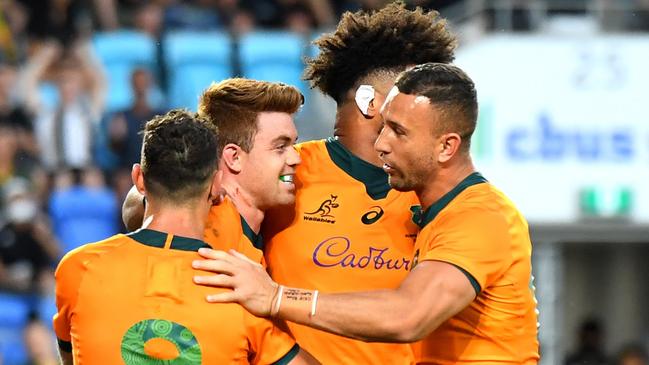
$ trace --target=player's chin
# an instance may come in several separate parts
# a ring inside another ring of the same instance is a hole
[[[282,205],[290,205],[294,203],[295,201],[295,195],[294,193],[290,193],[282,192],[276,196],[276,204],[281,206]]]
[[[389,184],[391,188],[397,191],[403,192],[410,191],[412,190],[412,186],[409,184],[403,179],[394,175],[390,175],[388,181]]]

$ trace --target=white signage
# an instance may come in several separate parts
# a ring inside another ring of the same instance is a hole
[[[621,216],[634,221],[649,222],[649,90],[649,36],[602,36],[594,37],[508,36],[489,37],[460,49],[456,64],[464,69],[476,83],[480,104],[479,126],[473,141],[474,161],[481,172],[512,199],[531,223],[563,223],[576,221],[586,216],[612,217]]]

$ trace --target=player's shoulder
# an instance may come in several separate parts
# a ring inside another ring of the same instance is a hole
[[[298,181],[306,182],[309,181],[322,183],[326,181],[338,181],[345,178],[346,174],[335,160],[335,156],[332,154],[332,150],[337,148],[334,138],[324,139],[305,142],[295,146],[300,155],[301,161],[296,170],[296,174]]]
[[[295,145],[296,150],[301,154],[304,153],[304,154],[321,153],[321,150],[325,150],[326,139],[320,139],[316,140],[312,140],[303,142],[301,142]]]
[[[491,212],[495,213],[510,210],[517,211],[517,209],[513,202],[499,189],[494,185],[488,182],[477,184],[469,187],[458,196],[457,202],[453,202],[453,210],[484,212]]]
[[[70,270],[77,270],[85,267],[88,263],[94,259],[102,257],[107,253],[116,248],[121,246],[131,240],[125,234],[117,234],[104,240],[86,244],[79,247],[65,254],[59,263],[57,269],[57,274]]]

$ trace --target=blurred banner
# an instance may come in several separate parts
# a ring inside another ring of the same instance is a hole
[[[625,36],[569,37],[545,36],[491,36],[461,48],[456,61],[476,82],[480,104],[480,117],[472,148],[475,162],[479,170],[507,194],[523,212],[531,223],[567,223],[590,219],[616,219],[649,223],[649,67],[649,36]]]

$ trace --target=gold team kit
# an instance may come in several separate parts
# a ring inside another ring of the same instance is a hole
[[[232,248],[245,255],[253,261],[263,263],[263,241],[261,235],[254,232],[245,220],[239,213],[231,200],[227,196],[220,204],[212,206],[208,215],[204,235],[204,239],[211,247],[225,250]]]
[[[419,204],[414,193],[401,193],[390,189],[385,171],[354,156],[336,139],[304,142],[297,146],[302,162],[296,169],[296,207],[268,212],[264,220],[265,256],[272,278],[282,285],[318,290],[329,293],[368,290],[398,287],[412,267],[412,256],[417,227],[412,220],[411,206]],[[293,323],[287,323],[298,343],[324,364],[411,364],[414,360],[410,346],[402,344],[367,343],[338,336]]]
[[[192,280],[196,272],[191,266],[191,261],[200,257],[196,252],[200,247],[210,247],[202,241],[172,235],[152,230],[142,229],[128,235],[117,235],[100,242],[83,246],[67,254],[60,263],[56,273],[56,297],[58,311],[54,318],[54,328],[61,348],[72,353],[75,364],[124,364],[128,365],[167,364],[286,364],[297,355],[299,348],[290,336],[273,325],[271,321],[255,317],[237,304],[209,304],[204,297],[218,289],[195,285]]]
[[[505,196],[478,173],[473,173],[424,212],[415,211],[415,219],[421,227],[415,246],[414,264],[428,260],[443,261],[456,266],[466,275],[477,293],[476,299],[466,308],[443,324],[414,348],[419,363],[444,365],[449,364],[536,364],[539,358],[537,334],[537,320],[536,303],[531,277],[531,244],[526,221],[513,204]]]

